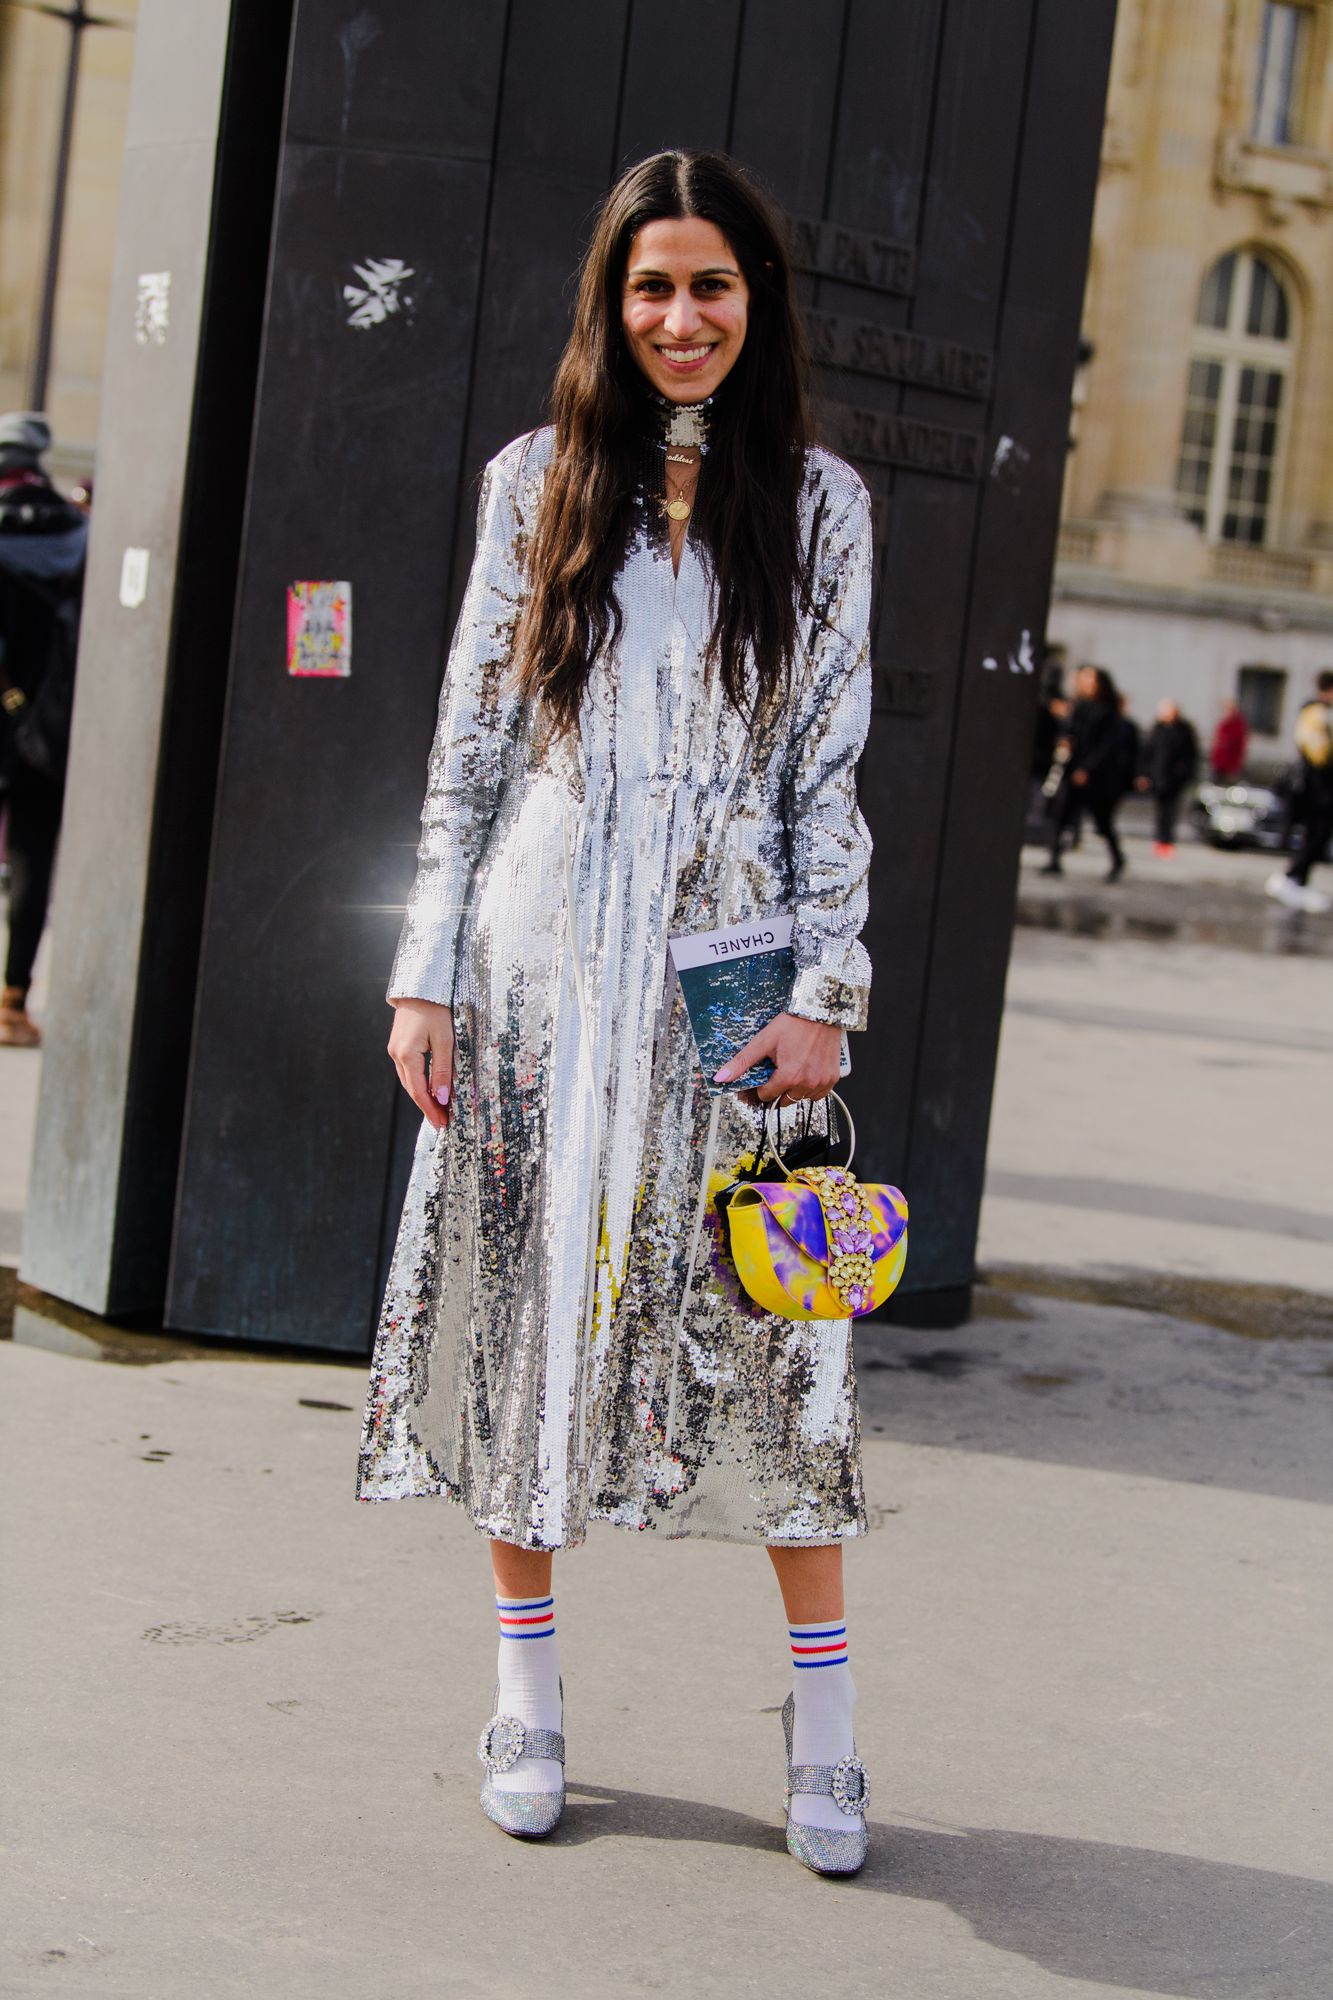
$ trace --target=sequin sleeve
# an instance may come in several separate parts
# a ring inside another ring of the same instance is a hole
[[[523,593],[522,528],[517,494],[527,460],[527,439],[519,439],[487,466],[480,493],[476,550],[449,657],[429,764],[416,869],[387,995],[452,1004],[457,938],[472,877],[497,811],[518,728],[522,704],[510,672],[515,632]]]
[[[815,602],[823,617],[816,625],[799,675],[784,803],[794,887],[794,945],[797,969],[789,1012],[858,1030],[866,1026],[871,968],[860,934],[868,913],[868,879],[871,839],[856,796],[856,767],[869,727],[871,688],[869,621],[872,557],[870,502],[867,490],[851,469],[835,461],[845,491],[818,542],[814,570]]]

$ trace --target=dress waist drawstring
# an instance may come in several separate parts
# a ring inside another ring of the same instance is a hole
[[[593,1340],[597,1293],[597,1261],[602,1190],[602,1111],[576,915],[572,851],[568,806],[562,807],[561,821],[567,941],[580,1020],[581,1050],[586,1062],[593,1130],[593,1152],[585,1265],[585,1303],[581,1365],[577,1369],[575,1428],[577,1469],[581,1474],[587,1470],[587,1377]]]
[[[565,896],[566,934],[580,1019],[581,1047],[587,1063],[594,1131],[594,1151],[600,1186],[601,1144],[601,1110],[596,1078],[595,1055],[587,1003],[584,969],[579,945],[574,893],[573,867],[568,808],[563,807],[561,821]]]
[[[680,1355],[684,1327],[709,1198],[709,1185],[715,1161],[722,1095],[713,1095],[686,1270],[673,1337],[664,1443],[664,1451],[670,1453],[674,1441]],[[727,907],[735,868],[734,856],[729,855],[718,900],[718,922],[724,921],[723,913]]]
[[[683,1331],[707,1207],[709,1183],[713,1169],[722,1099],[716,1095],[711,1103],[708,1130],[687,1264],[674,1331],[665,1430],[664,1450],[669,1454],[674,1440],[680,1353]]]

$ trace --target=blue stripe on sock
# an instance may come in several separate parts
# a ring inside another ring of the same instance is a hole
[[[502,1639],[512,1642],[516,1641],[540,1639],[554,1636],[555,1629],[553,1624],[545,1630],[521,1633],[505,1632],[500,1635]]]
[[[831,1628],[820,1628],[814,1627],[801,1629],[789,1628],[789,1635],[793,1643],[803,1639],[845,1637],[846,1629],[845,1625]]]
[[[526,1600],[504,1600],[496,1599],[497,1609],[512,1611],[527,1609],[535,1612],[553,1605],[553,1596],[549,1596],[544,1599]]]
[[[843,1654],[840,1658],[817,1661],[793,1661],[794,1668],[799,1671],[814,1670],[823,1667],[828,1667],[848,1664],[847,1655]]]

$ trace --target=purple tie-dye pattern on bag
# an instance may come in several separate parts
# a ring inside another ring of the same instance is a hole
[[[763,1212],[765,1233],[774,1274],[789,1297],[807,1314],[813,1310],[817,1296],[826,1285],[827,1273],[821,1258],[817,1261],[786,1231],[772,1209],[765,1204]]]
[[[762,1197],[769,1214],[809,1257],[820,1263],[826,1261],[829,1251],[823,1211],[817,1199],[812,1199],[808,1190],[783,1182],[756,1182],[755,1189]]]
[[[893,1198],[897,1192],[886,1185],[862,1184],[861,1190],[874,1213],[876,1242],[875,1247],[877,1255],[896,1246],[907,1228],[907,1216]]]
[[[810,1191],[793,1188],[787,1183],[753,1183],[769,1211],[789,1237],[810,1257],[821,1262],[828,1258],[828,1242],[823,1208]],[[887,1186],[861,1184],[861,1191],[873,1211],[875,1222],[873,1252],[877,1255],[884,1254],[896,1245],[907,1227],[907,1218],[897,1207]]]
[[[762,1199],[765,1236],[774,1274],[792,1301],[810,1313],[819,1292],[827,1285],[828,1238],[823,1208],[813,1190],[775,1182],[751,1184]],[[907,1229],[905,1198],[886,1185],[860,1185],[873,1217],[873,1242],[869,1247],[877,1263],[891,1256]],[[871,1293],[867,1292],[865,1305],[857,1311],[871,1308]]]

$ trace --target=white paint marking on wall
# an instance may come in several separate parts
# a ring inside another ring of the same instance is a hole
[[[1010,673],[1032,674],[1035,670],[1035,661],[1030,629],[1024,627],[1017,648],[1007,654]],[[985,671],[994,672],[999,670],[999,660],[994,656],[986,655],[980,663]]]
[[[119,601],[124,608],[137,608],[143,604],[146,598],[150,556],[147,548],[126,546],[123,553],[119,591]]]
[[[1030,631],[1024,627],[1016,655],[1012,651],[1009,656],[1010,672],[1031,674],[1036,670]]]
[[[164,344],[169,327],[171,271],[142,273],[138,275],[135,308],[135,338],[140,345]]]
[[[361,331],[381,324],[402,310],[409,318],[414,299],[401,290],[403,283],[415,275],[414,267],[409,267],[399,258],[369,259],[352,267],[360,283],[343,285],[343,298],[352,309],[347,316],[347,324]]]
[[[1031,459],[1031,452],[1008,433],[1000,435],[994,450],[990,472],[991,479],[999,482],[1011,492],[1019,492],[1019,476]]]

